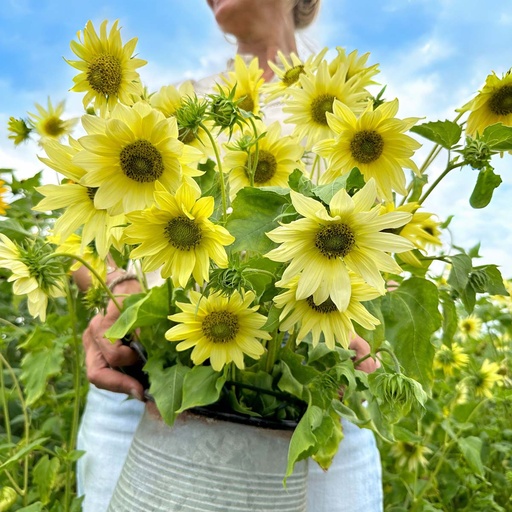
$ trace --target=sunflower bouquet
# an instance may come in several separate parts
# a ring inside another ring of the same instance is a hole
[[[114,298],[105,283],[108,258],[129,267],[128,278],[139,278],[144,291],[125,298],[118,321],[106,333],[111,340],[130,339],[143,347],[150,392],[166,422],[172,424],[180,412],[199,407],[229,411],[251,417],[297,424],[290,445],[288,474],[297,461],[310,456],[327,469],[343,436],[340,416],[374,430],[385,439],[393,439],[392,424],[413,408],[422,408],[431,388],[436,348],[430,338],[442,326],[449,335],[456,300],[472,311],[477,293],[506,293],[496,265],[473,266],[472,254],[442,246],[441,233],[449,225],[421,206],[450,170],[465,167],[479,170],[471,205],[484,208],[500,181],[490,162],[494,155],[512,150],[511,75],[491,76],[477,97],[463,107],[455,120],[419,123],[419,118],[398,118],[399,102],[368,92],[377,85],[378,65],[367,65],[368,56],[338,48],[330,57],[326,49],[306,60],[280,54],[272,67],[276,78],[265,85],[256,59],[235,58],[231,70],[211,80],[207,90],[191,82],[166,86],[153,93],[143,86],[137,70],[146,62],[134,56],[136,38],[123,45],[117,21],[108,32],[106,20],[97,32],[90,21],[70,45],[78,60],[67,61],[79,71],[72,90],[84,94],[80,137],[70,133],[73,124],[60,119],[61,110],[39,108],[38,122],[10,119],[12,138],[18,143],[34,131],[41,135],[42,161],[64,177],[59,185],[43,185],[37,211],[62,210],[49,239],[21,247],[0,234],[0,265],[11,269],[16,293],[29,295],[30,312],[44,321],[48,297],[61,297],[66,284],[55,267],[55,257],[87,266],[94,275],[92,296],[104,289]],[[430,276],[430,265],[437,259],[452,268],[443,289]],[[430,185],[428,171],[441,151],[450,153],[446,169]],[[369,341],[372,353],[357,360],[350,344],[357,334]],[[420,147],[419,135],[434,144],[423,166],[413,160]],[[381,368],[370,376],[357,368],[369,356],[380,359]],[[464,141],[461,118],[469,111]]]

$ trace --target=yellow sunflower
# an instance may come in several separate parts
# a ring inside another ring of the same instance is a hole
[[[29,123],[41,137],[41,141],[43,142],[47,139],[59,139],[64,136],[70,134],[77,121],[76,119],[66,120],[62,119],[61,117],[64,111],[65,103],[64,101],[60,102],[55,108],[52,104],[50,98],[48,98],[48,106],[47,110],[37,103],[35,104],[38,114],[29,113]]]
[[[234,59],[233,64],[233,70],[227,72],[227,76],[221,76],[225,86],[222,87],[227,94],[236,84],[236,90],[233,100],[242,100],[238,103],[238,107],[254,114],[258,114],[260,107],[259,95],[261,87],[264,81],[262,77],[263,71],[259,66],[258,58],[252,58],[247,66],[243,57],[237,54]]]
[[[65,281],[55,268],[55,264],[47,263],[40,264],[42,252],[40,247],[28,245],[24,247],[18,246],[6,236],[0,233],[0,266],[13,272],[8,281],[13,283],[13,293],[17,295],[27,295],[29,313],[35,318],[39,317],[44,322],[46,318],[46,313],[48,301],[48,297],[56,298],[65,296]]]
[[[411,221],[397,231],[397,233],[411,241],[417,250],[426,251],[429,245],[438,246],[443,246],[440,238],[441,232],[439,228],[440,222],[435,218],[435,214],[427,212],[418,212],[420,205],[415,202],[407,203],[396,208],[393,203],[389,202],[381,206],[382,212],[399,211],[409,212],[413,215]],[[413,252],[407,251],[400,254],[400,259],[404,262],[413,266],[419,267],[423,266]]]
[[[294,276],[299,275],[296,298],[300,300],[305,299],[312,295],[315,304],[320,305],[330,298],[340,311],[345,311],[350,304],[351,286],[349,270],[353,271],[381,293],[385,293],[385,283],[380,271],[400,273],[401,269],[388,253],[393,252],[401,252],[412,249],[413,245],[403,237],[383,231],[400,227],[410,220],[412,214],[404,212],[389,212],[381,215],[379,207],[375,207],[376,189],[373,178],[351,198],[344,188],[337,192],[330,201],[329,210],[320,202],[292,191],[290,193],[294,208],[303,218],[281,226],[266,234],[270,239],[282,245],[266,254],[269,259],[280,262],[290,262],[282,276],[282,286],[286,285]]]
[[[391,455],[397,459],[398,466],[405,467],[411,472],[416,471],[420,466],[425,467],[429,464],[426,455],[433,453],[429,448],[418,443],[400,441],[396,441],[393,445],[390,450]]]
[[[449,347],[443,344],[436,353],[434,360],[434,368],[442,370],[446,376],[451,376],[454,374],[454,370],[458,370],[468,364],[469,357],[457,343],[454,343]]]
[[[191,303],[177,303],[182,312],[170,316],[169,319],[179,323],[166,332],[165,336],[168,341],[181,341],[176,347],[178,351],[183,351],[193,347],[191,358],[194,364],[199,365],[209,358],[212,368],[217,371],[221,371],[226,364],[233,361],[239,369],[245,369],[244,353],[253,359],[259,359],[264,352],[264,348],[259,340],[268,340],[272,337],[268,332],[261,330],[266,321],[266,317],[256,312],[260,306],[250,306],[256,296],[250,291],[243,293],[236,291],[228,297],[217,292],[206,297],[195,291],[190,291]]]
[[[417,118],[398,119],[394,117],[398,111],[398,100],[381,104],[375,111],[370,104],[359,118],[353,111],[341,102],[334,102],[333,113],[326,116],[328,124],[334,134],[334,138],[329,138],[318,143],[313,149],[319,155],[328,159],[329,167],[319,180],[321,184],[329,183],[338,177],[349,172],[357,166],[367,181],[371,178],[375,178],[379,197],[389,201],[393,199],[392,190],[403,195],[407,194],[404,167],[411,169],[419,176],[419,170],[411,158],[421,144],[404,133],[417,122]]]
[[[276,78],[262,85],[262,94],[264,94],[266,103],[288,93],[288,88],[295,86],[300,86],[299,77],[305,73],[314,73],[327,52],[328,48],[324,48],[318,54],[314,54],[310,56],[303,62],[294,52],[290,53],[289,58],[280,51],[277,52],[277,63],[268,60],[268,64],[275,74]]]
[[[331,76],[334,75],[340,66],[347,66],[347,80],[353,77],[357,77],[359,81],[359,85],[365,87],[378,84],[371,79],[379,72],[379,64],[368,66],[367,63],[370,53],[369,52],[359,56],[358,51],[354,49],[348,56],[345,49],[341,47],[336,47],[337,55],[329,64],[329,72]]]
[[[463,112],[470,111],[466,126],[466,133],[473,137],[478,133],[482,134],[486,127],[497,123],[501,123],[506,126],[512,126],[512,70],[510,70],[500,78],[494,72],[488,76],[484,85],[476,97],[465,105],[461,110]]]
[[[287,290],[274,298],[277,307],[282,309],[280,317],[280,330],[292,332],[298,327],[298,332],[296,340],[298,345],[311,331],[313,346],[318,344],[322,333],[326,344],[333,351],[336,343],[347,349],[355,331],[351,321],[355,321],[364,328],[371,330],[381,322],[367,311],[361,302],[374,299],[380,295],[378,291],[366,284],[352,273],[349,273],[351,288],[351,293],[349,305],[345,311],[340,311],[330,298],[318,305],[314,303],[312,295],[299,301],[296,297],[299,275],[292,278],[286,286]],[[280,281],[275,284],[280,287]]]
[[[321,140],[332,137],[334,133],[327,121],[327,113],[332,113],[335,100],[339,100],[355,113],[361,113],[366,106],[370,95],[364,88],[360,87],[356,76],[347,80],[347,66],[340,66],[332,77],[329,73],[328,62],[322,61],[315,74],[302,74],[299,79],[301,87],[290,88],[290,98],[286,99],[283,112],[291,115],[284,122],[295,124],[294,134],[299,140],[306,139],[306,149],[310,149],[313,145]]]
[[[241,188],[251,185],[249,166],[254,169],[253,180],[255,187],[273,186],[288,187],[288,180],[291,173],[296,169],[302,170],[304,166],[301,160],[303,153],[303,147],[291,136],[282,136],[280,123],[274,121],[268,128],[261,122],[256,123],[258,136],[265,134],[258,140],[257,161],[256,160],[256,145],[252,146],[246,150],[237,145],[226,145],[226,151],[223,165],[224,169],[229,170],[230,195],[232,200]],[[242,137],[242,142],[255,134],[246,132]]]
[[[77,35],[79,42],[73,41],[70,44],[71,49],[80,60],[75,61],[67,60],[69,64],[81,72],[73,78],[75,85],[71,90],[77,92],[86,92],[83,101],[84,108],[88,107],[90,103],[94,101],[94,108],[99,110],[103,114],[114,107],[118,101],[130,106],[133,102],[132,95],[136,97],[141,95],[142,91],[139,75],[135,70],[146,64],[146,61],[132,56],[137,43],[137,38],[133,38],[123,46],[117,20],[112,26],[107,35],[107,19],[101,23],[99,37],[91,21],[88,21],[82,33],[78,31]]]
[[[162,278],[172,277],[175,286],[186,287],[191,274],[199,285],[209,278],[210,258],[220,267],[226,267],[228,263],[227,255],[223,246],[231,244],[234,239],[224,227],[212,223],[209,219],[214,209],[214,197],[200,197],[200,190],[184,182],[178,189],[174,197],[160,185],[156,184],[155,199],[156,204],[149,209],[128,214],[127,218],[131,224],[125,230],[125,241],[130,244],[141,244],[131,252],[131,258],[142,258],[143,271],[152,271],[161,267]]]
[[[470,315],[466,317],[459,320],[458,324],[460,337],[464,340],[472,339],[476,339],[480,337],[482,322],[476,315]]]
[[[5,182],[2,180],[0,180],[0,215],[5,215],[6,211],[9,207],[8,203],[5,201],[4,197],[8,190],[6,187],[4,187]]]
[[[495,384],[503,383],[504,377],[500,372],[500,367],[496,362],[492,362],[487,359],[485,359],[482,364],[481,368],[473,372],[473,373],[469,378],[470,385],[476,396],[492,399],[492,390]]]
[[[9,133],[8,138],[12,140],[15,146],[17,146],[23,142],[27,141],[30,137],[30,133],[32,132],[32,128],[29,127],[24,119],[17,119],[11,116],[8,122],[8,131]]]
[[[73,163],[73,157],[83,149],[76,140],[69,138],[70,146],[64,145],[56,141],[47,141],[43,146],[48,158],[40,158],[41,161],[67,178],[73,181],[59,185],[44,185],[36,189],[45,197],[32,209],[36,211],[47,211],[65,208],[64,212],[57,220],[53,229],[54,234],[60,236],[60,241],[64,241],[83,226],[81,240],[83,252],[93,240],[96,249],[101,258],[106,258],[112,244],[120,250],[122,246],[120,240],[125,219],[123,214],[113,216],[109,215],[105,209],[98,209],[94,204],[94,200],[97,189],[81,185],[77,182],[87,173],[84,169]]]
[[[86,169],[87,173],[81,179],[79,183],[87,187],[96,188],[94,203],[98,209],[106,209],[112,216],[146,208],[154,203],[153,194],[156,183],[160,183],[171,192],[175,192],[184,178],[202,174],[185,164],[197,162],[203,155],[194,148],[185,145],[178,140],[178,128],[175,118],[166,119],[164,115],[144,102],[138,102],[130,108],[118,103],[107,120],[94,116],[83,116],[83,124],[88,134],[78,139],[84,149],[73,158],[74,163]]]

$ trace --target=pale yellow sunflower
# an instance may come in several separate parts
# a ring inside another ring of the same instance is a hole
[[[380,208],[375,206],[376,192],[375,183],[373,178],[351,198],[344,188],[337,192],[330,201],[329,210],[320,202],[292,191],[290,193],[294,208],[303,218],[281,226],[266,234],[270,239],[282,245],[266,254],[269,259],[280,262],[290,262],[283,274],[281,286],[285,286],[294,276],[299,275],[296,299],[305,299],[312,295],[315,304],[320,305],[330,298],[340,311],[345,311],[350,304],[351,288],[349,270],[353,271],[381,293],[385,293],[385,283],[380,271],[400,273],[401,269],[389,253],[411,250],[414,245],[403,237],[383,231],[400,227],[411,219],[411,214],[406,212],[393,212],[380,214]]]
[[[255,135],[250,131],[245,131],[238,143],[225,145],[226,149],[223,165],[225,171],[229,173],[230,196],[232,200],[241,188],[251,186],[250,173],[253,173],[253,186],[258,187],[272,186],[283,187],[288,187],[288,180],[291,173],[296,169],[303,170],[304,165],[301,159],[304,150],[294,137],[281,135],[281,125],[277,122],[272,123],[268,128],[261,122],[257,122],[258,141],[258,150],[254,144],[246,149],[241,147],[243,143]]]
[[[426,251],[429,246],[443,246],[440,238],[441,232],[439,228],[440,222],[435,218],[435,214],[427,212],[417,212],[420,206],[417,202],[412,202],[396,207],[391,201],[381,206],[383,212],[398,211],[403,211],[412,213],[412,220],[396,232],[409,240],[414,244],[415,248],[421,251]],[[413,266],[421,267],[422,265],[419,259],[415,256],[413,252],[407,251],[399,254],[400,259],[404,262]]]
[[[319,53],[310,55],[304,62],[292,51],[287,58],[281,51],[277,51],[277,62],[268,61],[268,64],[275,74],[275,78],[262,86],[262,92],[265,96],[265,101],[268,102],[286,94],[289,88],[295,86],[300,87],[299,77],[304,73],[314,73],[327,52],[328,48],[324,48]]]
[[[368,106],[361,116],[357,117],[352,110],[340,102],[334,102],[333,113],[326,116],[328,124],[334,134],[334,138],[328,138],[318,143],[313,149],[319,155],[328,159],[328,169],[320,178],[320,184],[330,183],[339,176],[349,173],[356,166],[368,181],[371,177],[375,179],[379,197],[389,201],[393,200],[393,190],[403,195],[407,194],[404,167],[412,170],[419,176],[419,170],[411,158],[422,144],[404,133],[417,122],[417,118],[398,119],[394,117],[398,111],[398,99],[382,104],[374,110],[372,104]]]
[[[242,100],[238,103],[238,107],[254,114],[258,114],[260,109],[260,89],[264,81],[262,77],[263,71],[259,66],[258,58],[252,58],[247,65],[243,57],[237,54],[234,59],[233,64],[233,70],[228,72],[222,79],[224,83],[223,90],[228,94],[236,85],[236,89],[233,100]]]
[[[333,76],[329,74],[328,62],[322,61],[315,74],[301,74],[299,79],[301,87],[290,88],[290,97],[285,100],[283,112],[292,115],[285,119],[285,123],[295,123],[294,134],[300,140],[305,139],[306,149],[310,149],[314,144],[324,139],[333,137],[334,133],[327,121],[327,113],[332,113],[335,100],[340,101],[355,113],[361,113],[367,105],[370,95],[364,88],[360,86],[357,77],[347,78],[347,66],[340,66]]]
[[[443,344],[437,351],[434,360],[434,368],[442,370],[446,376],[451,376],[454,374],[454,370],[458,370],[464,367],[469,362],[469,357],[463,350],[461,346],[456,343],[452,343],[451,348]]]
[[[86,93],[83,99],[84,108],[87,108],[93,101],[93,106],[103,114],[114,107],[118,101],[127,105],[131,105],[134,97],[141,97],[142,91],[139,75],[135,70],[146,64],[146,61],[133,56],[137,42],[137,38],[133,38],[123,46],[117,19],[113,24],[108,35],[107,30],[108,20],[101,22],[99,37],[91,21],[88,21],[83,31],[77,33],[78,42],[72,41],[70,45],[71,49],[80,60],[75,61],[67,60],[69,64],[81,72],[73,79],[75,84],[71,91]]]
[[[473,137],[477,134],[482,134],[486,127],[497,123],[501,123],[506,126],[512,126],[512,69],[499,78],[495,72],[487,76],[486,82],[476,97],[461,108],[461,112],[471,111],[467,120],[466,129],[466,133]]]
[[[464,340],[473,339],[479,339],[481,332],[482,323],[481,319],[474,315],[468,315],[468,316],[459,320],[458,324],[460,337]]]
[[[346,50],[341,47],[336,47],[337,55],[329,64],[329,72],[331,76],[335,74],[340,66],[347,67],[347,80],[353,77],[358,77],[360,87],[366,87],[377,84],[373,79],[374,76],[379,73],[379,64],[368,66],[367,63],[370,53],[366,53],[360,56],[357,50],[353,50],[350,54],[347,55]]]
[[[6,210],[9,208],[9,204],[6,202],[4,198],[8,190],[6,187],[4,187],[5,182],[2,180],[0,180],[0,215],[4,215],[6,214]]]
[[[144,271],[151,271],[161,268],[162,278],[172,277],[173,283],[184,288],[192,274],[197,284],[201,285],[209,279],[210,259],[219,267],[226,267],[228,263],[227,255],[224,246],[231,244],[235,240],[224,227],[215,224],[208,219],[214,211],[214,197],[200,197],[200,190],[184,182],[178,189],[175,196],[166,191],[160,184],[156,184],[155,199],[156,205],[148,209],[126,215],[130,224],[125,230],[125,241],[130,244],[141,244],[131,252],[131,258],[142,258],[142,267]]]
[[[112,216],[104,209],[99,209],[95,206],[94,201],[97,188],[87,187],[77,183],[87,172],[73,162],[73,157],[83,149],[74,139],[69,138],[69,145],[64,145],[56,141],[47,141],[43,146],[48,158],[39,159],[47,165],[72,181],[58,185],[44,185],[36,189],[45,197],[32,209],[36,211],[45,211],[65,209],[63,213],[57,220],[53,229],[54,234],[59,236],[61,241],[67,240],[73,233],[82,228],[81,239],[82,251],[85,251],[87,246],[94,242],[95,248],[101,258],[106,258],[112,245],[121,251],[122,245],[120,241],[122,233],[122,227],[125,223],[124,214]]]
[[[6,236],[0,233],[0,266],[13,272],[8,281],[13,283],[13,293],[17,295],[27,295],[29,313],[35,318],[39,317],[44,322],[46,318],[46,314],[49,297],[56,298],[65,296],[66,285],[64,281],[64,276],[60,275],[54,263],[41,263],[43,254],[40,246],[34,245],[18,246]]]
[[[61,117],[64,112],[65,105],[65,101],[59,102],[55,108],[52,104],[50,98],[48,98],[48,108],[44,109],[40,104],[35,104],[38,114],[29,113],[29,123],[40,136],[42,142],[48,139],[59,139],[66,135],[70,134],[78,119],[63,120]]]
[[[169,192],[175,192],[184,178],[202,174],[186,164],[195,163],[202,158],[202,154],[194,148],[185,145],[178,140],[178,128],[175,118],[166,118],[163,114],[144,102],[136,102],[132,108],[119,104],[113,109],[109,119],[103,119],[95,116],[83,115],[83,124],[88,134],[78,139],[84,149],[73,158],[74,163],[86,169],[87,173],[81,179],[79,183],[87,187],[96,188],[94,203],[98,209],[106,209],[112,216],[146,208],[154,202],[153,194],[157,183],[161,183]]]
[[[192,362],[196,365],[200,365],[208,358],[213,369],[220,372],[227,363],[234,362],[239,369],[245,369],[244,353],[253,359],[259,359],[264,352],[264,348],[260,340],[267,340],[271,338],[270,334],[262,329],[266,321],[266,317],[256,312],[260,306],[251,306],[255,296],[251,291],[243,293],[235,291],[229,297],[217,292],[212,294],[207,297],[195,291],[190,291],[190,297],[191,303],[176,303],[182,312],[170,316],[169,319],[179,323],[166,332],[165,336],[168,341],[181,341],[176,348],[180,352],[194,347],[191,353]]]
[[[400,441],[396,441],[392,446],[390,450],[391,455],[397,459],[398,466],[407,468],[409,472],[414,472],[421,467],[425,467],[429,464],[426,455],[432,454],[432,450],[425,446],[418,443]]]
[[[313,346],[317,345],[323,333],[326,345],[333,351],[336,343],[347,349],[355,331],[352,320],[367,329],[372,330],[381,322],[367,311],[361,302],[377,298],[380,294],[377,290],[367,285],[350,271],[350,278],[351,292],[349,304],[345,311],[340,311],[330,298],[318,305],[314,303],[312,295],[304,299],[299,300],[296,298],[299,276],[294,277],[286,284],[288,289],[274,298],[275,305],[283,310],[280,315],[280,330],[292,332],[298,328],[296,341],[298,345],[311,331]],[[280,287],[280,281],[275,284]]]
[[[495,384],[501,384],[505,378],[500,372],[500,366],[496,362],[492,362],[487,359],[485,359],[482,364],[481,368],[473,372],[473,373],[469,378],[469,385],[477,397],[484,397],[492,399],[492,390]]]

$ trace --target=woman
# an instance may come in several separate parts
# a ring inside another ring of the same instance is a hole
[[[83,511],[106,510],[130,443],[131,438],[144,408],[142,386],[138,381],[112,368],[131,365],[137,362],[137,355],[119,341],[114,345],[103,338],[103,334],[117,318],[117,309],[110,303],[105,316],[99,315],[93,318],[83,337],[88,378],[92,384],[79,436],[79,448],[87,452],[78,462],[78,480],[79,494],[84,494]],[[285,54],[297,52],[295,30],[308,26],[318,12],[320,0],[206,0],[223,32],[236,36],[238,54],[258,56],[265,80],[270,80],[274,74],[266,61],[275,59],[278,50]],[[331,469],[325,475],[316,464],[310,464],[308,491],[308,506],[310,511],[378,511],[382,509],[382,498],[379,458],[372,433],[344,422],[345,437]],[[120,270],[114,270],[106,277],[117,296],[139,292],[138,282]],[[361,339],[355,339],[352,346],[360,358],[368,352],[368,345]],[[369,372],[373,371],[377,364],[371,359],[366,359],[359,369]],[[77,275],[78,286],[87,287],[87,276],[83,273]],[[117,393],[125,393],[139,400],[126,400],[126,395]]]

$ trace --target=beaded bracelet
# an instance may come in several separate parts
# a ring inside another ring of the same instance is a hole
[[[129,273],[125,273],[113,279],[109,284],[108,287],[112,292],[116,286],[121,283],[126,281],[133,280],[138,280],[138,278],[135,274]]]

